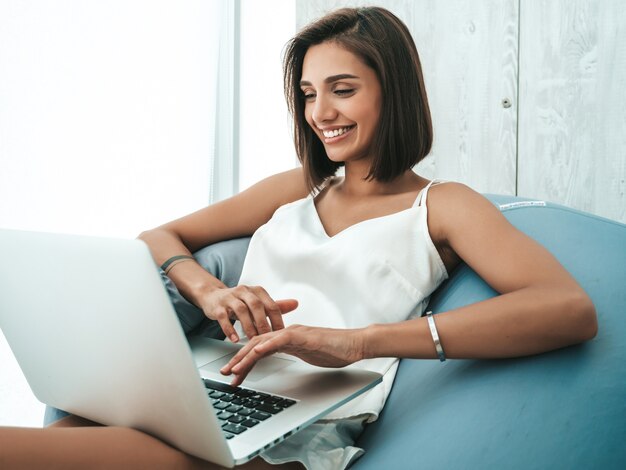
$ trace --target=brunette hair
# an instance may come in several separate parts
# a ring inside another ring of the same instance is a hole
[[[357,56],[376,73],[382,89],[382,107],[373,144],[374,160],[367,178],[386,182],[392,180],[414,166],[430,152],[433,138],[432,124],[418,52],[409,30],[403,22],[388,10],[379,7],[345,8],[334,11],[303,28],[287,44],[283,63],[285,97],[294,122],[294,138],[297,155],[304,168],[310,190],[318,189],[327,177],[334,175],[342,163],[336,163],[329,159],[322,143],[306,121],[304,113],[305,103],[300,86],[304,58],[309,47],[328,41],[334,42]]]

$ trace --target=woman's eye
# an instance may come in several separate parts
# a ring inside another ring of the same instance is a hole
[[[353,89],[338,89],[334,91],[334,93],[340,96],[347,96],[352,94],[355,90]]]
[[[316,94],[312,92],[302,92],[302,95],[305,101],[310,101],[316,97]]]

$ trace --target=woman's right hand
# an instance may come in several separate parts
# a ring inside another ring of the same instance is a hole
[[[231,323],[231,319],[240,321],[244,332],[248,338],[272,331],[283,329],[284,325],[282,314],[287,313],[297,308],[298,304],[297,300],[293,299],[273,300],[262,287],[241,285],[233,288],[216,289],[202,296],[200,306],[207,317],[218,322],[226,336],[233,342],[237,342],[239,337]]]

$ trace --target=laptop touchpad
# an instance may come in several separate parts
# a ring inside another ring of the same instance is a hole
[[[274,373],[290,365],[296,361],[271,356],[259,360],[244,380],[252,382],[258,381],[265,378]],[[201,367],[199,370],[212,373],[220,374],[220,369],[230,361],[230,359],[237,353],[232,353],[219,358]]]

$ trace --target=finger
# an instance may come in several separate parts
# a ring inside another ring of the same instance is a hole
[[[248,338],[252,338],[257,335],[257,331],[255,326],[251,318],[251,313],[247,305],[241,300],[237,298],[233,297],[233,299],[229,302],[228,306],[236,318],[236,319],[240,321],[242,328],[244,332]]]
[[[243,379],[257,362],[261,359],[267,356],[281,351],[282,347],[289,342],[288,335],[278,334],[256,344],[237,359],[237,362],[233,364],[229,364],[231,373],[235,374]]]
[[[220,373],[223,375],[233,375],[232,367],[236,365],[258,344],[260,336],[255,336],[257,337],[251,339],[250,342],[245,345],[230,359],[227,364],[220,369]],[[237,383],[241,383],[246,376],[240,378],[240,379]]]
[[[269,319],[271,324],[271,330],[278,330],[284,328],[284,323],[282,319],[282,313],[279,304],[273,300],[264,288],[258,286],[253,288],[254,292],[263,303],[264,305],[266,315]]]
[[[229,362],[220,369],[220,373],[224,375],[230,375],[232,366],[239,362],[257,343],[258,336],[251,340],[246,344],[233,356]]]
[[[295,310],[299,305],[297,300],[293,299],[285,299],[281,300],[277,300],[276,304],[278,307],[278,311],[270,316],[270,320],[272,324],[272,329],[277,330],[284,329],[285,327],[282,315],[291,311]]]
[[[224,333],[231,341],[235,343],[239,341],[239,338],[230,320],[227,309],[224,307],[219,307],[214,311],[213,315],[218,322]]]
[[[245,376],[240,376],[234,375],[229,385],[232,387],[237,387],[242,384],[245,378]]]
[[[284,299],[280,300],[277,300],[276,302],[282,314],[284,314],[290,312],[294,310],[298,307],[299,303],[296,299]]]
[[[270,325],[267,320],[266,314],[268,314],[268,307],[263,299],[261,299],[258,292],[254,291],[247,291],[240,298],[247,306],[252,315],[257,333],[262,334],[271,331]],[[276,305],[273,309],[280,311]]]
[[[231,373],[235,375],[231,382],[231,386],[237,386],[241,384],[258,361],[271,353],[269,352],[261,353],[256,349],[260,346],[258,345],[249,350],[245,356],[240,361],[231,368]]]
[[[230,375],[232,372],[232,368],[240,362],[247,356],[253,352],[254,348],[258,347],[270,339],[273,332],[263,335],[257,336],[251,340],[246,344],[231,358],[229,362],[220,369],[220,372],[224,375]]]

